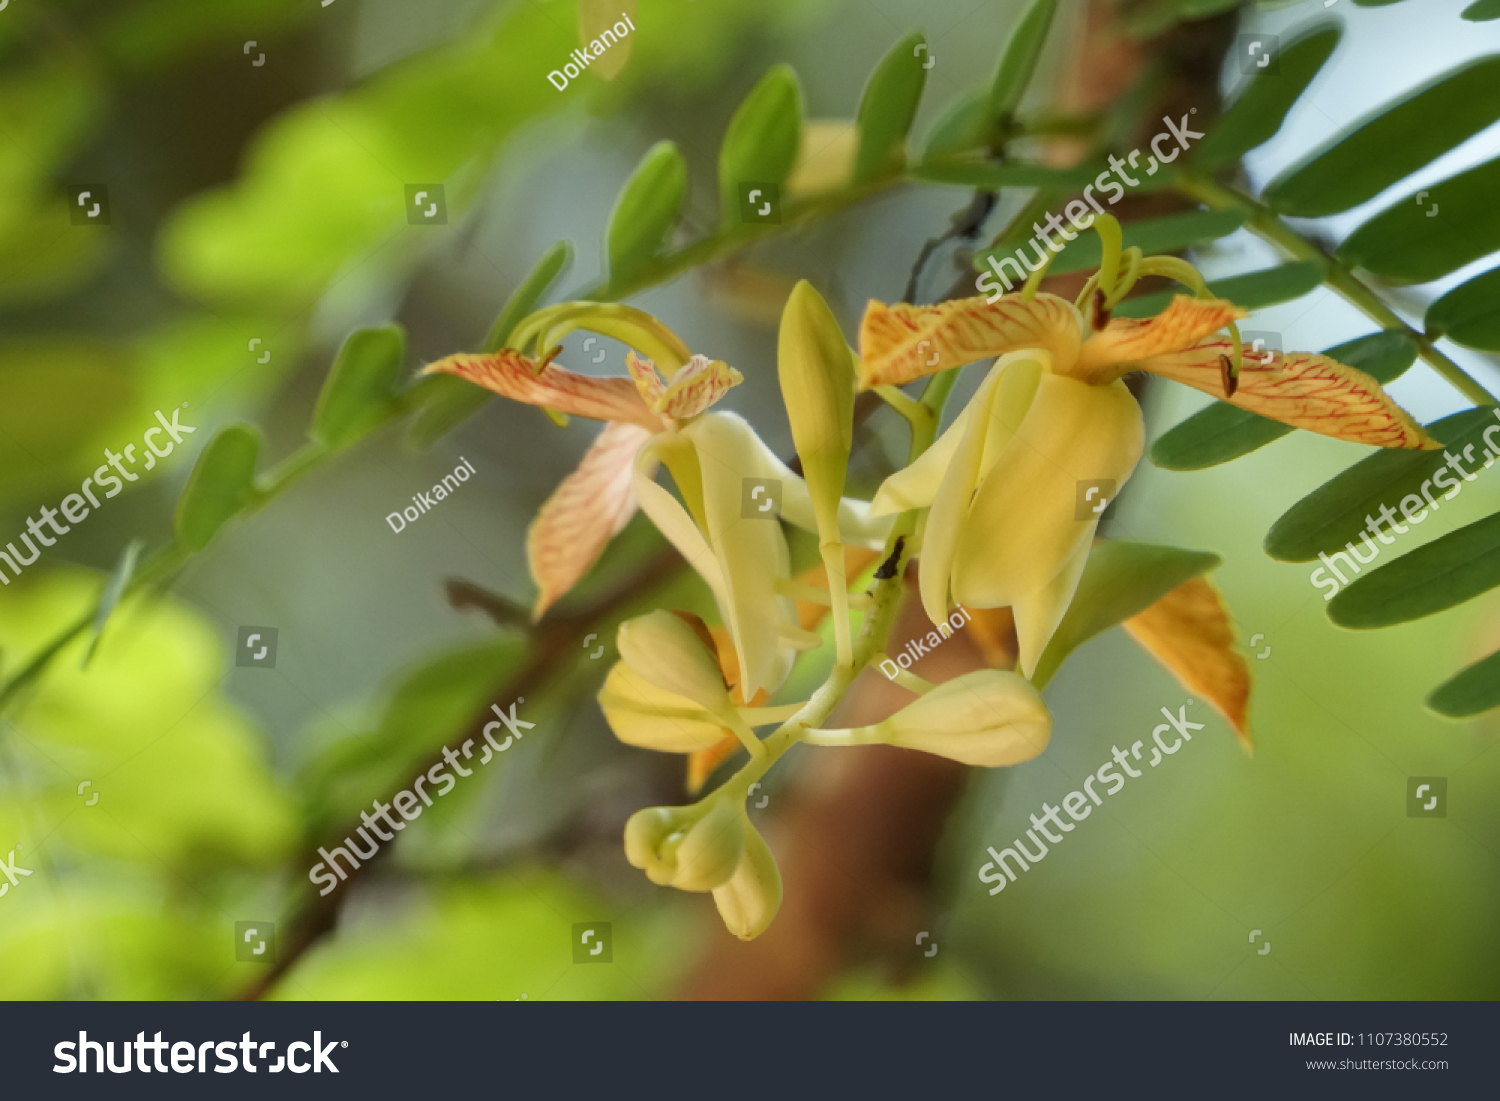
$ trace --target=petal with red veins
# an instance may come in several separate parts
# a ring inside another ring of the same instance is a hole
[[[452,374],[516,401],[598,420],[631,423],[653,430],[661,429],[662,423],[641,398],[634,383],[624,378],[597,378],[577,374],[549,364],[538,370],[535,361],[513,350],[507,349],[493,354],[460,354],[447,357],[427,366],[423,374],[438,372]]]
[[[652,433],[634,424],[609,423],[586,452],[577,468],[567,476],[543,506],[528,530],[527,551],[531,573],[540,590],[533,614],[538,619],[585,575],[613,536],[623,528],[638,507],[632,484],[632,472],[635,456]]]
[[[716,403],[729,389],[743,381],[742,374],[722,361],[712,361],[701,355],[695,355],[674,374],[659,401],[653,404],[653,409],[662,415],[681,420],[698,415]]]
[[[1019,350],[1039,347],[1051,353],[1056,372],[1067,374],[1078,356],[1082,334],[1082,317],[1072,304],[1051,294],[1037,294],[1032,302],[1024,302],[1019,295],[1007,295],[990,304],[981,296],[921,308],[899,303],[888,306],[872,300],[868,305],[860,326],[860,386],[865,389],[881,385],[899,385],[938,371]]]
[[[1390,448],[1433,449],[1440,447],[1369,375],[1316,352],[1258,353],[1243,345],[1243,364],[1235,394],[1226,399],[1234,405],[1288,425],[1342,440]],[[1175,353],[1149,357],[1138,364],[1141,369],[1187,384],[1225,401],[1220,356],[1232,356],[1233,344],[1228,339],[1215,339]]]
[[[1109,373],[1099,381],[1111,381],[1129,365],[1155,355],[1180,351],[1190,347],[1233,322],[1246,316],[1246,311],[1223,299],[1198,299],[1178,294],[1161,314],[1147,319],[1114,319],[1102,330],[1092,335],[1082,345],[1074,374],[1084,378],[1112,365],[1122,365],[1122,371]]]

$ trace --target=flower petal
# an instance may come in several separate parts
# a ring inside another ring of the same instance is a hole
[[[441,372],[455,375],[515,401],[599,420],[633,423],[656,431],[664,425],[644,402],[631,381],[623,378],[597,378],[581,375],[547,364],[538,372],[536,361],[510,348],[491,354],[460,354],[447,357],[425,367],[422,374]]]
[[[898,385],[945,369],[1028,348],[1041,348],[1051,353],[1057,371],[1064,372],[1076,361],[1082,337],[1082,317],[1070,302],[1049,294],[1037,294],[1029,304],[1018,295],[1005,295],[992,304],[979,297],[951,301],[933,306],[917,307],[899,303],[888,306],[872,300],[867,307],[860,327],[860,386],[866,389],[880,385]]]
[[[1260,352],[1243,345],[1243,365],[1235,393],[1226,399],[1222,380],[1220,356],[1232,356],[1233,344],[1228,338],[1203,341],[1180,352],[1149,357],[1138,364],[1141,369],[1192,386],[1246,410],[1283,423],[1342,440],[1392,448],[1434,449],[1440,447],[1369,375],[1315,352]]]
[[[612,537],[622,529],[638,507],[632,487],[632,473],[635,457],[652,433],[635,424],[608,423],[584,455],[578,467],[570,473],[547,500],[528,529],[527,552],[530,571],[540,591],[532,615],[538,620],[556,600],[566,594],[589,570]]]
[[[691,700],[653,685],[621,660],[611,670],[598,696],[601,709],[614,734],[624,744],[661,752],[694,753],[716,746],[725,735],[721,724]],[[737,747],[739,741],[730,735]]]
[[[1083,568],[1074,559],[1081,546],[1086,551],[1098,522],[1098,514],[1078,515],[1079,484],[1094,481],[1113,482],[1115,490],[1129,478],[1144,447],[1144,424],[1138,404],[1121,381],[1100,387],[1052,374],[1043,374],[1024,421],[978,486],[953,558],[952,595],[957,602],[971,608],[1014,607],[1022,670],[1029,676],[1056,625],[1077,578],[1068,583],[1067,567]]]
[[[1083,343],[1073,375],[1095,381],[1091,376],[1102,368],[1135,363],[1152,356],[1183,350],[1239,319],[1247,316],[1246,311],[1223,299],[1200,299],[1178,294],[1161,314],[1145,319],[1114,319],[1102,330],[1092,335]],[[1112,381],[1122,371],[1105,376],[1097,381]]]

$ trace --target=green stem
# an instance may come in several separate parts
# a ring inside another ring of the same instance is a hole
[[[1414,328],[1397,315],[1346,266],[1301,236],[1265,205],[1239,191],[1216,183],[1206,177],[1185,171],[1180,173],[1174,187],[1182,194],[1215,209],[1237,209],[1249,213],[1247,225],[1262,238],[1280,246],[1297,260],[1316,262],[1325,268],[1327,284],[1384,329],[1405,332],[1416,344],[1422,359],[1447,381],[1476,405],[1496,405],[1496,398],[1462,368],[1434,346],[1425,333]]]

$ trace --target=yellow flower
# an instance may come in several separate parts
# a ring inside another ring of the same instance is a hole
[[[742,940],[751,940],[765,930],[774,918],[782,898],[782,884],[777,865],[770,849],[742,812],[741,826],[744,842],[743,855],[732,876],[713,890],[715,904],[728,930]]]
[[[1030,675],[1074,595],[1104,503],[1129,478],[1143,449],[1142,415],[1120,376],[1139,369],[1186,383],[1264,416],[1333,437],[1390,447],[1438,447],[1368,376],[1320,354],[1304,353],[1247,354],[1236,381],[1237,345],[1216,333],[1245,314],[1226,300],[1177,296],[1157,318],[1105,320],[1101,293],[1091,304],[1092,329],[1077,306],[1049,294],[1016,294],[989,303],[980,297],[924,307],[870,303],[860,326],[860,386],[899,385],[924,375],[999,355],[972,402],[926,454],[883,484],[872,506],[876,514],[930,507],[920,552],[920,591],[926,613],[935,623],[947,618],[951,600],[973,608],[1013,606],[1023,672]]]
[[[795,605],[779,591],[789,580],[789,555],[780,523],[742,515],[742,491],[747,478],[778,483],[782,518],[812,531],[818,528],[807,485],[771,452],[746,423],[735,414],[706,411],[743,377],[728,364],[689,354],[673,334],[653,318],[625,307],[576,302],[542,311],[518,329],[521,341],[533,338],[547,352],[537,360],[512,347],[490,355],[454,355],[426,367],[426,372],[448,372],[522,403],[609,422],[576,468],[548,500],[527,532],[528,562],[540,591],[534,613],[538,617],[582,578],[611,539],[640,506],[710,586],[737,652],[747,698],[762,686],[776,688],[789,670],[797,648],[812,643],[796,626]],[[663,380],[653,361],[627,354],[628,378],[593,378],[553,366],[554,341],[577,327],[604,333],[661,358],[669,374]],[[890,522],[871,521],[865,502],[841,501],[839,519],[851,541],[879,543]],[[668,467],[686,506],[653,480],[659,462]]]
[[[624,836],[627,861],[645,871],[652,882],[688,891],[710,892],[729,881],[740,864],[745,847],[743,811],[722,798],[712,796],[703,803],[683,808],[653,807],[636,812],[627,822]]]

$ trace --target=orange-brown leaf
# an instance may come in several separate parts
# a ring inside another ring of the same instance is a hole
[[[1196,577],[1177,587],[1148,608],[1123,622],[1125,630],[1188,689],[1203,696],[1229,722],[1247,750],[1252,747],[1247,715],[1250,690],[1250,671],[1245,657],[1236,646],[1228,612],[1217,589],[1205,577]]]

